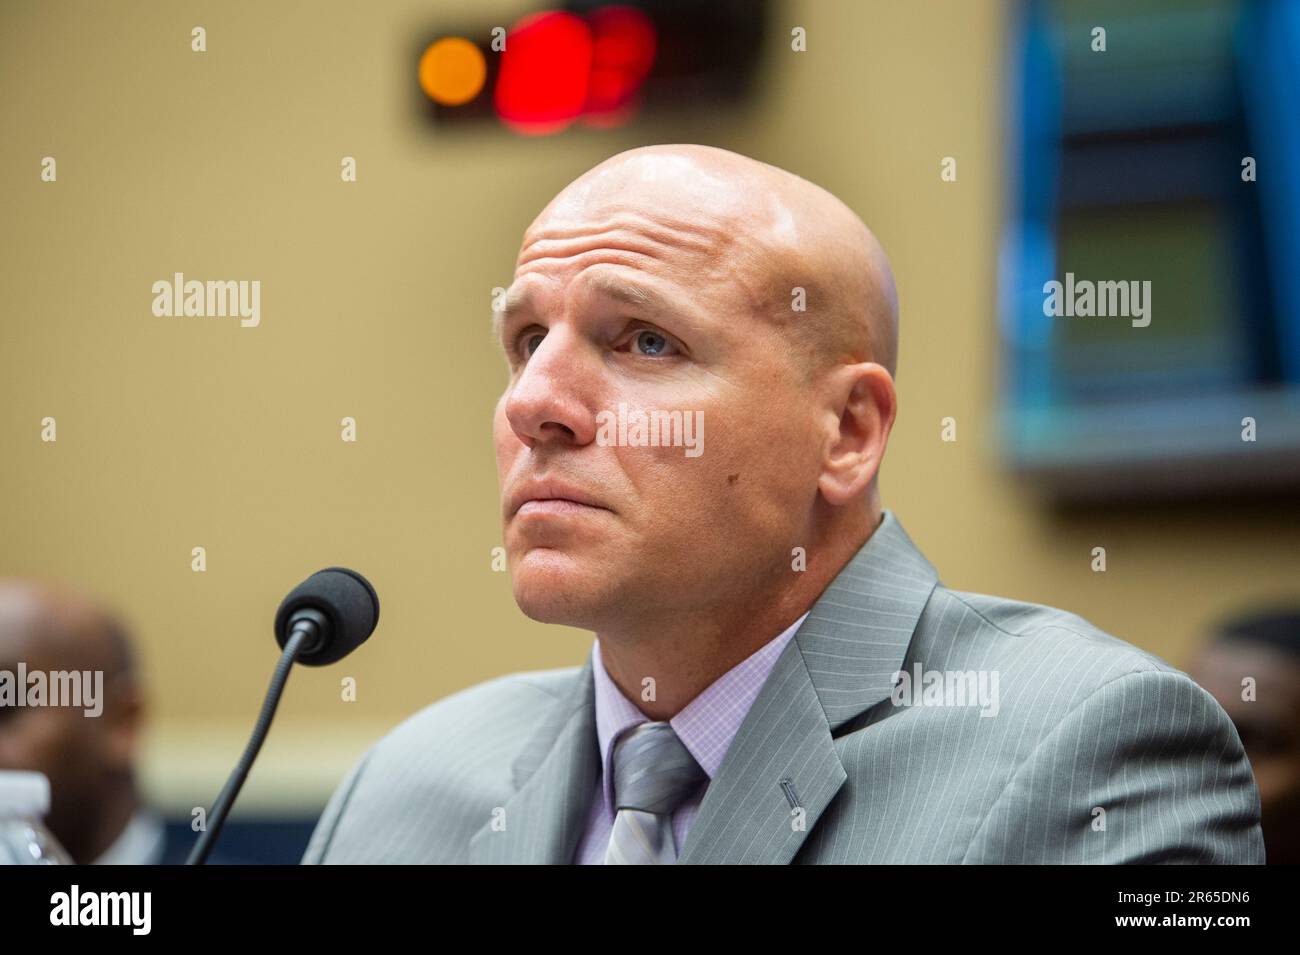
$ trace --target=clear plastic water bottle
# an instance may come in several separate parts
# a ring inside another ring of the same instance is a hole
[[[50,787],[48,779],[42,773],[0,770],[0,865],[31,864],[72,864],[72,860],[45,826],[43,820],[50,808]]]

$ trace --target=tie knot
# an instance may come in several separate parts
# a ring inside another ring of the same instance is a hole
[[[615,809],[634,809],[657,814],[671,814],[699,784],[707,779],[707,775],[667,722],[644,722],[625,733],[616,745],[613,757],[613,784]]]

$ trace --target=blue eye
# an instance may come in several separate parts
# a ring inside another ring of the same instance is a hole
[[[670,357],[679,353],[680,349],[663,334],[651,329],[642,329],[634,333],[632,339],[624,341],[633,346],[636,352],[645,357]],[[530,358],[538,349],[546,336],[546,330],[534,330],[521,333],[516,347],[523,360]]]
[[[643,355],[654,356],[662,354],[669,344],[666,338],[662,335],[650,330],[642,330],[637,333],[634,339],[638,349]]]

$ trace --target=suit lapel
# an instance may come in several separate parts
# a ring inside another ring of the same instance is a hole
[[[796,642],[792,640],[783,652],[732,743],[723,762],[707,789],[678,859],[680,864],[715,863],[789,863],[809,830],[847,778],[836,752],[821,707]]]
[[[575,678],[572,702],[558,704],[525,746],[512,768],[516,792],[504,805],[505,828],[497,831],[489,821],[470,840],[469,861],[473,863],[516,864],[566,864],[571,862],[585,823],[600,767],[594,713],[594,692],[590,656]]]
[[[709,786],[679,857],[679,863],[787,863],[793,860],[822,813],[848,778],[834,746],[834,730],[890,695],[893,675],[901,669],[915,626],[939,578],[888,510],[881,525],[821,596],[777,662]],[[594,688],[589,656],[573,683],[572,701],[556,705],[515,761],[512,773],[517,792],[505,803],[505,828],[497,832],[489,821],[470,839],[470,862],[563,864],[572,861],[589,811],[600,768],[594,713]]]
[[[887,509],[878,529],[822,594],[773,669],[708,788],[679,858],[679,863],[789,864],[847,777],[834,744],[834,730],[889,695],[894,674],[901,669],[914,629],[939,577]]]

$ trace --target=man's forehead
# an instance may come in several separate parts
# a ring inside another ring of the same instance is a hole
[[[625,196],[592,208],[590,214],[563,219],[539,217],[526,235],[517,260],[515,275],[502,301],[498,315],[501,322],[518,313],[550,306],[554,297],[575,294],[583,298],[606,298],[643,311],[682,311],[683,302],[715,292],[723,296],[764,283],[758,273],[768,268],[768,256],[755,230],[742,228],[732,219],[688,214],[639,204]]]
[[[701,296],[711,289],[723,295],[739,294],[748,300],[750,290],[762,287],[780,255],[778,248],[793,237],[795,230],[789,216],[773,216],[770,229],[760,229],[752,216],[748,226],[739,219],[675,213],[656,208],[638,209],[624,200],[587,219],[564,222],[540,219],[531,227],[520,250],[514,276],[504,300],[506,313],[516,312],[522,305],[555,293],[573,291],[605,297],[643,308],[663,307],[667,300],[687,295]]]
[[[664,231],[722,240],[736,235],[739,228],[755,224],[765,203],[760,200],[765,191],[756,189],[743,174],[725,175],[679,156],[646,154],[608,168],[598,167],[565,188],[546,206],[525,232],[521,260],[531,244],[557,237],[605,231],[614,226],[643,226],[647,232]]]

